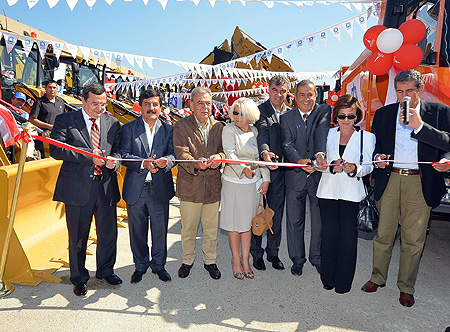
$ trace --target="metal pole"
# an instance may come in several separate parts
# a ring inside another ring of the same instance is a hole
[[[6,234],[0,261],[0,298],[8,295],[14,291],[14,287],[13,284],[4,281],[3,279],[6,267],[7,259],[10,247],[11,238],[13,230],[14,221],[17,208],[18,199],[22,178],[26,157],[28,143],[24,141],[22,146],[16,178],[9,219],[8,222]],[[24,132],[32,131],[33,127],[34,126],[27,122],[22,125]]]

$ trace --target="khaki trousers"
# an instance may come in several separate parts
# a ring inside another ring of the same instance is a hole
[[[216,263],[217,253],[217,236],[218,228],[219,206],[219,202],[208,204],[187,202],[180,200],[180,209],[182,229],[181,231],[182,251],[182,263],[192,265],[196,257],[195,248],[198,225],[201,217],[203,233],[203,240],[202,247],[204,264],[212,264]]]
[[[388,184],[379,202],[380,220],[377,236],[374,242],[373,269],[371,281],[380,285],[386,282],[391,255],[399,220],[401,220],[401,246],[399,270],[397,284],[400,291],[409,294],[413,294],[421,256],[426,236],[426,231],[431,209],[426,203],[423,196],[420,175],[410,175],[406,176],[395,173],[391,173]]]

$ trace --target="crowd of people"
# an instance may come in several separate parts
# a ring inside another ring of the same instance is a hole
[[[218,227],[227,231],[231,254],[231,272],[236,279],[255,279],[253,269],[266,270],[264,255],[275,270],[286,269],[279,257],[283,215],[285,210],[287,243],[292,275],[301,276],[307,259],[317,270],[325,289],[345,294],[351,290],[356,267],[357,247],[356,217],[359,203],[366,195],[362,178],[372,173],[375,180],[375,199],[379,202],[380,222],[374,245],[372,277],[361,289],[366,292],[374,292],[385,285],[393,245],[399,221],[401,225],[401,249],[398,282],[400,304],[408,307],[414,304],[414,288],[431,208],[437,205],[445,192],[444,174],[449,171],[450,131],[450,110],[448,106],[421,100],[422,78],[418,71],[408,70],[398,74],[394,81],[398,100],[406,96],[411,97],[409,125],[404,124],[402,102],[380,108],[373,119],[372,132],[363,131],[357,124],[363,119],[363,110],[357,99],[349,95],[341,96],[334,107],[316,104],[317,94],[314,83],[308,80],[299,81],[295,89],[296,108],[288,109],[285,104],[290,82],[284,76],[274,76],[269,83],[269,99],[259,107],[249,98],[239,98],[232,106],[230,112],[231,123],[224,125],[211,117],[212,101],[211,91],[205,87],[194,88],[191,93],[192,114],[176,122],[174,128],[160,120],[161,97],[158,91],[149,88],[139,96],[140,117],[120,128],[119,122],[105,112],[106,90],[96,82],[83,87],[83,109],[56,116],[50,137],[99,156],[94,158],[55,146],[50,147],[50,156],[63,161],[53,199],[65,203],[69,238],[70,278],[77,296],[86,294],[89,273],[85,267],[86,248],[91,220],[95,216],[97,235],[96,277],[114,285],[122,284],[122,280],[114,272],[117,234],[116,205],[120,198],[116,172],[121,163],[126,169],[122,195],[127,205],[129,232],[135,270],[130,283],[139,283],[149,268],[164,282],[172,279],[166,268],[169,201],[176,195],[180,201],[182,254],[178,277],[187,278],[195,261],[197,230],[201,219],[203,263],[212,279],[221,279],[221,273],[216,263]],[[265,249],[261,236],[252,235],[251,226],[261,194],[267,194],[267,204],[274,212],[272,232],[267,231]],[[311,237],[307,256],[304,235],[307,200],[311,218]],[[177,162],[178,171],[175,191],[171,169]],[[259,160],[271,162],[266,166],[238,162]],[[278,167],[277,162],[296,163],[300,167]],[[151,235],[151,250],[148,244],[149,226]],[[419,162],[438,162],[432,165]]]

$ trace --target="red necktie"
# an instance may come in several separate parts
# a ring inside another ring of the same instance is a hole
[[[96,148],[100,149],[100,133],[99,128],[96,123],[96,119],[94,118],[90,118],[90,121],[92,121],[91,132],[91,139],[92,145],[94,149]],[[101,175],[102,171],[100,166],[96,165],[95,164],[94,173],[96,175]]]

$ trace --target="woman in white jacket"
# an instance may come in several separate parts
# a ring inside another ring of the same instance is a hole
[[[354,125],[362,120],[362,110],[358,100],[350,95],[343,95],[338,100],[333,110],[332,120],[337,126],[329,130],[327,139],[326,158],[330,164],[337,165],[328,167],[324,170],[318,186],[317,194],[321,214],[322,226],[321,253],[321,279],[325,289],[330,290],[334,288],[337,293],[345,293],[350,291],[356,267],[357,247],[357,235],[356,224],[359,202],[366,196],[362,178],[373,171],[372,156],[375,146],[375,137],[372,133],[364,131]],[[359,164],[362,152],[363,158],[363,164]],[[361,151],[361,138],[364,146]]]
[[[251,236],[251,221],[255,215],[258,203],[258,191],[263,194],[267,192],[270,180],[269,170],[264,166],[254,166],[243,164],[229,164],[224,167],[222,179],[220,227],[228,232],[229,241],[232,254],[232,265],[234,277],[241,280],[245,277],[251,279],[255,277],[249,263]],[[225,126],[222,133],[222,140],[223,150],[227,159],[240,160],[259,160],[257,137],[258,131],[252,124],[258,120],[260,115],[258,108],[252,100],[247,98],[240,98],[233,103],[230,113],[230,117],[233,122]]]

